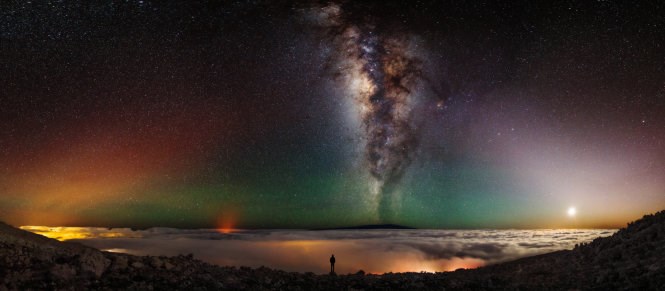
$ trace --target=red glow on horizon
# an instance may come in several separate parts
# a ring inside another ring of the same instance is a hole
[[[225,234],[229,234],[234,232],[237,230],[230,224],[226,225],[224,225],[218,228],[217,229],[218,232]]]
[[[237,220],[237,216],[234,212],[230,211],[223,211],[223,213],[220,217],[217,222],[217,231],[224,234],[228,234],[237,231],[237,229],[235,228]]]

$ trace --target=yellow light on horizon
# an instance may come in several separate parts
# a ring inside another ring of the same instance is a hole
[[[575,207],[569,207],[567,211],[567,213],[569,217],[573,217],[575,216],[577,212]]]
[[[38,226],[19,226],[20,229],[32,232],[43,236],[61,241],[76,239],[106,238],[130,237],[131,235],[118,231],[107,230],[102,228],[74,227],[60,227]]]

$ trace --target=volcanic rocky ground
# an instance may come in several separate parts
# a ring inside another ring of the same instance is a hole
[[[195,259],[190,255],[173,257],[135,256],[101,251],[74,243],[61,242],[28,232],[0,223],[0,290],[55,289],[101,289],[168,290],[175,289],[198,290],[218,289],[283,290],[376,290],[397,289],[420,290],[517,289],[584,289],[607,290],[625,289],[644,290],[663,290],[665,286],[665,210],[653,215],[648,215],[620,230],[610,237],[596,239],[590,243],[581,245],[572,250],[565,250],[471,270],[461,270],[443,273],[391,273],[380,275],[365,274],[361,271],[355,274],[341,275],[318,275],[311,273],[293,273],[261,267],[257,269],[215,266]]]

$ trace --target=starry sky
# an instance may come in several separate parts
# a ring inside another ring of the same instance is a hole
[[[509,3],[415,1],[393,4],[382,1],[169,1],[3,1],[0,9],[0,219],[15,225],[45,225],[119,227],[320,228],[389,222],[423,228],[615,228],[647,213],[665,208],[665,10],[657,0],[623,4],[615,1],[537,3],[516,0]],[[578,209],[574,218],[565,214],[569,206]]]

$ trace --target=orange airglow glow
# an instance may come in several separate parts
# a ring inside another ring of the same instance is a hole
[[[219,218],[217,223],[218,227],[217,226],[217,231],[221,233],[226,234],[232,233],[238,231],[235,227],[236,223],[236,216],[233,212],[229,211],[224,211],[224,214]]]

